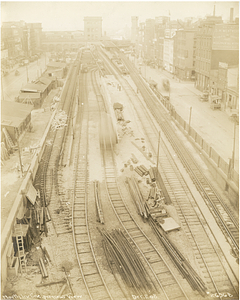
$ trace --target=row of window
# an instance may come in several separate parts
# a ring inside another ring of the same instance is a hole
[[[210,50],[198,49],[197,47],[196,51],[196,55],[203,58],[208,59],[212,58],[211,57],[211,52]]]
[[[210,63],[206,62],[200,61],[197,60],[196,63],[196,69],[200,69],[198,70],[203,71],[209,72],[210,70]]]
[[[205,38],[201,38],[197,39],[196,44],[197,44],[197,48],[204,47],[211,47],[211,37],[207,38],[206,36]]]

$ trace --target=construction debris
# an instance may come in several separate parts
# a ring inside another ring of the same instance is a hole
[[[51,127],[52,131],[56,131],[57,129],[61,129],[65,127],[66,125],[67,127],[67,118],[68,118],[66,113],[64,112],[66,111],[60,110],[59,111],[55,116],[55,117],[52,122],[52,126]]]

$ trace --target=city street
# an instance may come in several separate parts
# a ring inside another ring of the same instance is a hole
[[[15,65],[8,75],[2,77],[2,90],[1,90],[3,94],[2,100],[11,101],[15,101],[15,96],[16,98],[19,94],[20,90],[26,83],[27,85],[27,79],[28,77],[28,82],[35,81],[45,70],[49,60],[48,55],[42,54],[41,58],[33,62],[31,62],[27,65],[25,66],[17,67],[17,65]],[[20,74],[17,77],[15,74],[15,70],[18,70]]]
[[[199,101],[199,96],[201,92],[195,88],[193,82],[180,81],[171,74],[166,71],[152,68],[148,66],[143,66],[137,65],[136,59],[135,61],[136,67],[141,73],[143,77],[147,79],[147,81],[154,80],[157,84],[158,90],[165,96],[170,96],[170,101],[174,106],[177,113],[187,122],[189,122],[190,113],[190,109],[192,106],[191,119],[191,127],[195,129],[200,136],[228,163],[230,158],[232,158],[234,139],[234,123],[227,114],[226,112],[218,110],[211,110],[209,102],[203,102]],[[239,126],[236,124],[235,139],[235,154],[234,167],[237,172],[239,171]],[[170,92],[165,91],[162,85],[162,81],[164,78],[168,78],[170,83]],[[130,56],[130,58],[134,63],[134,58]]]

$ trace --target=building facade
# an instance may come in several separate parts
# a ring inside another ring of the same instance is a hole
[[[131,42],[132,44],[136,44],[138,41],[138,17],[136,16],[132,16],[131,19]]]
[[[84,17],[84,36],[87,41],[95,41],[102,40],[102,17]]]
[[[238,57],[239,53],[238,49],[239,45],[239,29],[237,24],[229,24],[223,23],[221,17],[209,17],[205,20],[204,20],[197,33],[196,44],[196,87],[200,90],[208,90],[212,92],[216,93],[214,77],[215,77],[215,70],[218,70],[219,62],[227,63],[229,65],[237,65],[239,61]]]
[[[175,36],[174,39],[174,60],[175,74],[179,79],[184,80],[192,80],[195,78],[195,74],[196,42],[196,32],[197,31],[193,30],[182,29],[177,31]]]

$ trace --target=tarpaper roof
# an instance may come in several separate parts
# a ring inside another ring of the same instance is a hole
[[[47,66],[49,68],[65,68],[66,66],[66,64],[61,62],[49,62]]]
[[[22,89],[21,87],[21,92],[36,92],[36,93],[40,92],[44,92],[47,88],[48,87],[44,84],[37,84],[33,83],[30,83],[26,84]]]
[[[44,84],[48,86],[51,84],[52,80],[50,78],[42,77],[38,79],[37,82],[37,83]]]
[[[24,99],[28,98],[33,99],[40,99],[41,96],[40,93],[31,93],[23,92],[25,93],[20,93],[18,97],[20,98],[18,99]]]
[[[1,124],[2,126],[6,125],[7,126],[18,127],[26,118],[31,112],[33,108],[33,105],[22,104],[20,103],[9,101],[1,101]]]

